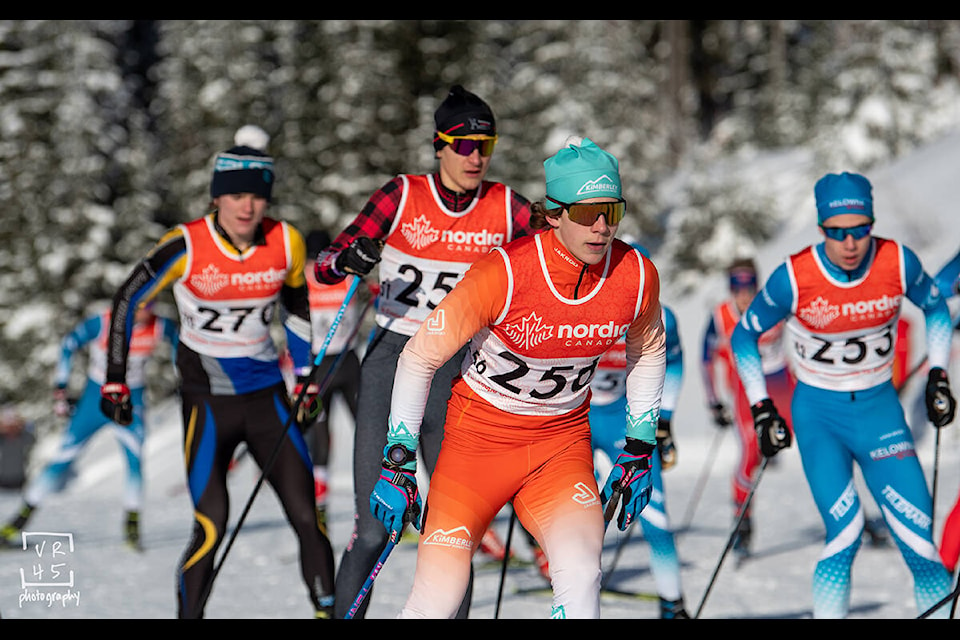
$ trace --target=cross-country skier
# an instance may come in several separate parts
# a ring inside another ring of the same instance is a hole
[[[20,534],[44,499],[51,493],[63,490],[73,476],[72,466],[94,435],[109,424],[124,455],[127,470],[122,498],[124,512],[123,533],[126,544],[134,550],[142,550],[140,522],[144,491],[142,457],[145,435],[147,363],[162,342],[166,341],[175,348],[177,343],[176,323],[153,312],[152,305],[147,304],[136,311],[130,340],[127,383],[130,391],[130,422],[122,426],[105,418],[100,409],[100,389],[105,380],[107,340],[111,315],[109,310],[89,316],[80,322],[61,342],[60,357],[55,371],[54,410],[59,417],[69,417],[69,422],[62,435],[59,447],[43,470],[25,486],[22,496],[23,502],[16,516],[0,530],[4,542],[20,547]],[[67,397],[72,362],[76,353],[85,348],[87,352],[87,377],[84,390],[71,415]]]
[[[455,84],[434,113],[435,127],[433,146],[439,165],[436,173],[425,175],[400,174],[374,193],[359,214],[317,258],[316,273],[320,283],[335,284],[352,274],[363,278],[379,264],[379,292],[377,300],[376,328],[363,359],[353,453],[355,504],[354,532],[344,552],[337,573],[337,618],[346,616],[387,543],[387,533],[370,512],[368,500],[379,475],[397,359],[405,344],[473,262],[494,248],[531,232],[529,201],[508,186],[485,179],[498,138],[494,114],[486,101]],[[421,452],[426,470],[431,473],[439,451],[451,381],[459,372],[459,358],[453,358],[437,371],[432,393],[427,401],[422,428]],[[352,617],[363,618],[373,592],[366,596]],[[467,616],[470,597],[466,596],[460,616]]]
[[[701,370],[706,397],[715,425],[722,429],[734,424],[740,447],[739,461],[733,472],[731,486],[735,518],[740,512],[753,484],[760,461],[760,454],[750,406],[730,348],[730,338],[742,315],[756,296],[758,288],[758,271],[752,258],[740,258],[733,261],[727,269],[730,296],[714,308],[703,334]],[[790,407],[795,381],[789,369],[783,343],[783,323],[779,322],[761,335],[758,344],[767,392],[781,410],[788,428],[790,428]],[[748,509],[740,521],[733,548],[734,552],[742,556],[749,554],[753,531],[752,509]],[[732,417],[717,391],[717,368],[721,370],[728,397],[733,407]]]
[[[757,343],[763,332],[787,317],[788,349],[798,381],[792,404],[793,426],[808,483],[826,529],[826,543],[813,576],[813,608],[815,618],[845,618],[850,607],[851,567],[861,543],[864,526],[863,510],[853,477],[853,463],[857,464],[913,577],[915,603],[923,612],[950,592],[951,581],[933,543],[930,493],[891,377],[897,319],[904,300],[910,300],[924,313],[930,368],[926,386],[927,415],[937,429],[953,422],[956,406],[947,377],[952,329],[947,305],[913,250],[895,241],[871,235],[874,219],[872,186],[863,175],[846,173],[824,175],[814,186],[819,226],[825,239],[794,254],[776,268],[735,329],[731,341],[741,379],[745,384],[763,456],[771,456],[791,445],[791,434],[766,388]]]
[[[274,490],[299,541],[301,575],[318,618],[332,617],[334,590],[334,560],[332,546],[317,522],[311,460],[300,429],[292,425],[291,402],[280,370],[278,349],[269,332],[278,310],[298,380],[295,396],[303,395],[297,418],[299,422],[314,418],[319,410],[317,383],[311,383],[311,334],[307,287],[304,275],[306,259],[303,236],[292,225],[265,215],[271,199],[274,180],[273,159],[265,152],[269,137],[261,128],[249,125],[237,130],[235,146],[216,155],[210,186],[211,213],[168,230],[115,294],[108,349],[106,382],[101,389],[103,412],[121,422],[130,420],[129,368],[131,309],[171,285],[180,315],[180,339],[177,354],[184,433],[184,450],[187,481],[194,510],[193,532],[176,573],[177,609],[179,618],[202,618],[218,552],[227,529],[229,510],[227,471],[241,442],[261,468],[277,453],[265,478]]]
[[[439,368],[467,344],[469,349],[452,387],[440,453],[430,483],[412,590],[400,617],[453,618],[469,584],[471,559],[482,533],[505,504],[511,500],[521,525],[535,537],[549,559],[554,618],[595,618],[599,616],[600,558],[604,533],[603,504],[621,508],[616,526],[625,531],[646,505],[651,494],[650,458],[655,446],[665,364],[665,336],[659,299],[659,276],[653,263],[614,235],[625,211],[617,159],[586,138],[573,140],[544,163],[547,201],[533,205],[535,226],[546,231],[514,241],[479,258],[442,302],[430,313],[400,354],[392,395],[386,446],[379,449],[382,460],[381,476],[369,498],[370,510],[392,536],[408,521],[420,528],[421,503],[415,474],[423,409]],[[625,444],[598,496],[588,420],[590,385],[600,357],[626,332],[626,390],[629,408]]]
[[[951,574],[956,573],[960,551],[960,494],[945,521],[943,527],[940,545],[940,555],[944,564]],[[950,307],[960,303],[960,251],[945,264],[935,276],[935,281],[942,294],[947,300]],[[952,317],[960,317],[960,310],[952,310]],[[953,327],[960,332],[960,322]]]
[[[316,382],[327,381],[321,399],[322,407],[314,424],[304,426],[313,464],[315,496],[318,515],[322,526],[326,529],[326,509],[328,494],[328,469],[331,445],[329,420],[334,397],[342,398],[355,424],[358,407],[358,396],[360,381],[359,332],[367,302],[376,293],[366,281],[349,302],[331,338],[315,376]],[[313,341],[311,353],[316,355],[322,347],[350,288],[349,279],[333,285],[321,283],[316,278],[314,264],[317,256],[330,245],[330,236],[325,229],[314,229],[306,236],[307,261],[304,272],[308,284]],[[338,366],[331,376],[329,372],[334,363]]]
[[[670,307],[662,306],[664,327],[666,335],[666,359],[664,383],[656,436],[657,448],[651,459],[652,491],[650,501],[641,513],[639,520],[644,537],[650,547],[650,567],[660,599],[660,617],[666,619],[682,619],[690,617],[684,607],[679,557],[667,514],[662,472],[674,467],[678,461],[677,449],[673,439],[671,422],[682,385],[683,375],[683,353],[676,317]],[[624,445],[626,419],[628,414],[626,390],[626,341],[621,339],[601,357],[591,386],[592,394],[589,415],[593,449],[602,452],[608,461],[616,460]],[[644,247],[632,242],[630,244],[645,256],[649,255]],[[606,477],[598,464],[599,477]]]

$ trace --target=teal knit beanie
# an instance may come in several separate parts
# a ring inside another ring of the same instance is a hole
[[[600,197],[621,198],[621,184],[617,159],[587,138],[569,138],[564,148],[544,162],[547,196],[561,202],[572,203],[591,198]],[[555,204],[547,200],[546,205],[548,209],[558,208]]]

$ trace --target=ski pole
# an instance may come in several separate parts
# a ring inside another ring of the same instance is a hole
[[[732,547],[740,526],[745,516],[755,492],[769,461],[769,457],[764,456],[763,460],[757,472],[756,477],[746,498],[739,510],[735,523],[720,557],[695,613],[692,619],[698,619],[708,596],[718,575],[723,562],[727,554]]]
[[[954,597],[951,607],[950,618],[954,620],[958,603],[958,598]],[[960,593],[960,573],[954,573],[956,587],[954,593]]]
[[[935,440],[934,461],[931,494],[932,492],[931,521],[936,522],[934,517],[936,506],[940,451],[941,427],[934,425],[936,431]],[[947,400],[939,393],[935,395],[934,403],[935,407],[939,411],[946,411],[947,407]]]
[[[393,549],[399,543],[400,531],[391,531],[388,541],[371,572],[366,579],[349,610],[345,615],[343,619],[353,619],[366,596],[372,587],[373,583]]]
[[[938,481],[940,450],[941,428],[936,427],[934,454],[934,462],[933,467],[932,490],[931,521],[931,528],[935,522],[935,517]]]
[[[599,590],[604,591],[623,552],[635,528],[636,522],[635,520],[629,526],[624,537],[619,542],[610,565],[603,573],[603,577]]]
[[[237,536],[268,473],[272,468],[278,456],[294,418],[297,414],[305,396],[309,384],[304,384],[294,401],[279,438],[269,459],[263,466],[259,477],[249,497],[238,521],[229,538],[222,554],[203,590],[196,613],[202,612],[212,590],[213,585]],[[353,280],[343,301],[314,360],[311,370],[308,376],[308,382],[313,379],[347,308],[358,288],[361,278],[353,275]]]
[[[618,484],[612,489],[611,496],[604,511],[604,533],[606,531],[615,514],[621,498],[623,487]]]
[[[924,619],[928,617],[952,600],[955,602],[960,594],[960,580],[958,580],[956,585],[950,593],[924,612],[917,616],[917,619]]]
[[[698,505],[719,450],[719,446],[725,434],[729,427],[717,428],[713,439],[706,464],[703,467],[692,495],[686,509],[683,521],[684,524],[678,529],[678,532],[686,531],[691,525],[694,513]]]
[[[494,619],[498,619],[508,563],[509,563],[512,538],[514,529],[514,525],[517,517],[515,511],[511,506],[511,515],[509,520],[507,536],[505,546],[504,558],[502,564],[500,578],[494,616]]]

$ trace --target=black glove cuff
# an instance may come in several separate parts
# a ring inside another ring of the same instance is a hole
[[[309,375],[300,375],[296,377],[296,384],[308,385],[312,383],[312,376],[308,374]]]
[[[633,438],[626,438],[626,443],[624,447],[624,451],[632,455],[642,456],[643,455],[651,455],[655,449],[655,445]]]
[[[765,398],[755,404],[751,405],[751,410],[752,416],[756,419],[759,415],[768,414],[774,412],[775,410],[772,400],[768,398]]]
[[[930,369],[928,376],[928,384],[942,381],[945,382],[949,382],[947,374],[943,369],[938,367],[935,367]]]

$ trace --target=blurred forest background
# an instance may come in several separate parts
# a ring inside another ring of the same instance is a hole
[[[168,227],[206,213],[213,154],[233,145],[233,134],[242,124],[257,123],[271,135],[270,153],[276,158],[278,181],[270,214],[290,221],[303,231],[325,226],[335,234],[353,218],[374,190],[398,173],[433,171],[432,112],[455,82],[484,97],[496,114],[500,139],[488,177],[507,183],[533,201],[543,197],[543,162],[572,133],[586,135],[619,157],[630,215],[620,228],[641,238],[666,265],[664,286],[679,292],[696,278],[724,269],[730,257],[723,239],[734,237],[744,251],[764,243],[795,205],[779,196],[777,184],[736,161],[781,150],[802,153],[810,173],[800,188],[805,195],[825,170],[865,171],[957,127],[960,122],[960,21],[677,20],[673,21],[424,21],[336,20],[326,21],[0,20],[0,379],[0,396],[22,403],[28,415],[46,419],[59,340],[96,303],[109,299],[130,270]],[[169,367],[157,382],[170,392]]]

